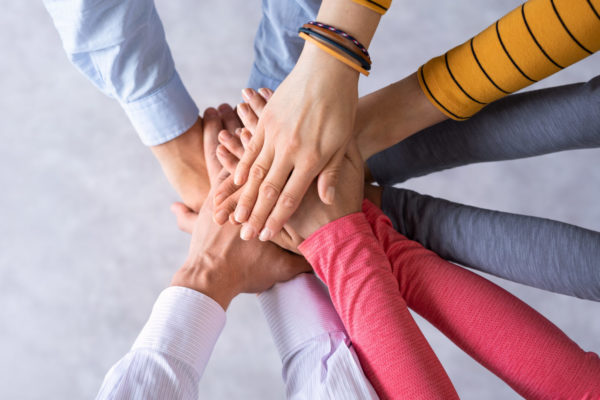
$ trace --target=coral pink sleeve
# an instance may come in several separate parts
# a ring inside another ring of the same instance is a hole
[[[467,353],[510,385],[513,389],[526,398],[539,399],[600,399],[600,359],[596,354],[584,351],[557,327],[529,306],[503,289],[489,281],[467,270],[449,263],[417,243],[407,239],[394,230],[388,218],[372,203],[365,201],[363,209],[375,235],[384,249],[398,283],[400,292],[408,306],[430,322]]]
[[[349,334],[364,371],[380,398],[385,399],[397,398],[416,399],[453,399],[458,397],[446,373],[410,314],[398,288],[398,283],[391,273],[391,266],[363,213],[355,213],[337,220],[323,227],[301,244],[300,249],[319,276],[329,288],[333,303]]]

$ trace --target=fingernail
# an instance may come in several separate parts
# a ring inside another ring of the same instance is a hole
[[[240,136],[240,135],[242,131],[242,129],[240,128],[236,128],[235,131],[236,135],[239,136]]]
[[[244,100],[249,101],[249,99],[253,96],[254,92],[252,89],[248,88],[242,90],[242,98],[243,96]]]
[[[205,112],[204,116],[210,118],[216,118],[218,114],[217,110],[213,108],[208,108]]]
[[[235,211],[234,218],[235,216],[235,220],[241,223],[246,221],[247,217],[248,217],[249,211],[246,207],[242,206],[238,206]]]
[[[234,184],[238,186],[242,185],[242,180],[241,171],[240,173],[237,169],[235,172],[234,179]]]
[[[231,135],[227,130],[222,130],[219,134],[219,140],[225,141],[230,140],[232,136]]]
[[[241,239],[246,240],[248,240],[254,237],[255,233],[255,232],[252,226],[248,225],[243,225],[241,230],[240,235]]]
[[[329,204],[331,204],[334,202],[335,194],[335,187],[331,186],[327,189],[326,195],[326,199]]]
[[[262,242],[267,241],[271,239],[272,233],[268,228],[264,228],[261,232],[259,236],[259,240],[264,241]]]
[[[221,210],[215,215],[214,220],[217,224],[222,225],[226,222],[227,222],[228,217],[228,213],[224,210]]]
[[[236,108],[237,108],[239,114],[241,114],[241,116],[245,116],[247,112],[246,107],[248,106],[244,103],[240,103]]]
[[[270,98],[269,97],[269,93],[270,95],[269,91],[264,88],[261,88],[257,91],[266,99]]]

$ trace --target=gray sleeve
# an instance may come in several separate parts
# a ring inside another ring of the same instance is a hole
[[[489,105],[469,120],[462,122],[448,120],[420,132],[370,158],[368,165],[376,181],[382,185],[390,185],[437,171],[473,163],[516,159],[567,150],[600,147],[600,75],[588,82],[563,86],[511,95]]]
[[[418,242],[447,260],[506,279],[542,289],[590,300],[600,301],[600,233],[564,223],[541,218],[506,213],[467,206],[401,189],[385,187],[382,196],[382,210],[391,219],[396,230],[407,237]]]

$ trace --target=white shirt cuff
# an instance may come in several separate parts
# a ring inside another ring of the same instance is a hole
[[[262,309],[273,335],[275,344],[282,360],[299,348],[303,344],[317,336],[334,332],[345,332],[342,322],[337,314],[324,284],[314,274],[302,274],[287,282],[279,283],[269,290],[260,294],[259,299]]]
[[[185,132],[198,120],[199,111],[176,71],[168,83],[149,95],[135,101],[121,104],[142,141],[146,146],[155,146],[171,140]]]
[[[194,367],[200,376],[202,374],[218,338],[225,324],[226,317],[223,308],[210,297],[191,289],[173,286],[166,289],[160,294],[154,305],[150,318],[140,333],[131,350],[149,349],[169,355],[182,361]]]

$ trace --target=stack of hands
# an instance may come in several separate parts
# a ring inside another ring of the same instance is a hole
[[[173,277],[172,285],[187,287],[208,295],[226,309],[232,299],[239,293],[256,293],[266,290],[276,283],[286,281],[303,272],[308,272],[312,269],[298,251],[299,244],[320,228],[332,221],[355,212],[360,212],[363,198],[364,164],[354,139],[349,142],[336,179],[343,183],[329,205],[322,202],[318,193],[318,182],[313,182],[295,211],[283,225],[282,229],[269,238],[261,237],[262,241],[250,240],[253,236],[248,234],[249,222],[241,224],[236,217],[236,209],[244,195],[248,184],[239,186],[235,182],[235,173],[251,144],[261,117],[266,110],[267,102],[273,93],[268,89],[262,89],[258,92],[251,89],[244,89],[244,97],[248,102],[237,106],[237,114],[228,104],[221,105],[218,111],[212,108],[205,110],[202,121],[204,158],[206,162],[206,169],[211,187],[198,212],[183,203],[175,203],[172,207],[180,229],[192,234],[190,250],[186,261]],[[369,197],[377,203],[378,190],[374,187],[369,190]],[[275,193],[270,197],[267,191],[266,198],[276,198]]]

